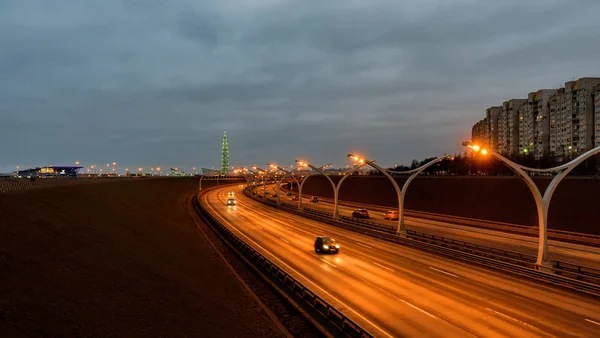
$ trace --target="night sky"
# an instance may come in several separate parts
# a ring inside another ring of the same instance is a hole
[[[193,1],[163,0],[0,0],[0,172],[13,171],[15,166],[47,165],[119,163],[119,167],[219,167],[222,133],[227,130],[232,165],[291,164],[297,158],[343,166],[349,163],[345,155],[354,151],[385,165],[410,164],[411,160],[462,151],[460,142],[469,138],[472,125],[484,116],[486,108],[542,88],[557,88],[576,77],[600,75],[600,1],[511,1],[427,0],[411,1],[247,0]]]

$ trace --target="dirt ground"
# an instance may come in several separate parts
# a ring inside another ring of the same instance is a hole
[[[197,188],[197,179],[111,181],[104,184],[66,186],[0,195],[0,337],[239,337],[282,336],[280,332],[262,309],[223,263],[215,251],[197,231],[187,213],[186,200]]]

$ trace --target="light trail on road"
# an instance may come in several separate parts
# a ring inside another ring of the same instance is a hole
[[[600,301],[592,297],[553,287],[522,278],[452,260],[376,239],[272,208],[244,196],[240,189],[236,188],[237,206],[226,207],[227,192],[235,188],[226,187],[213,190],[202,196],[201,202],[229,228],[270,259],[348,316],[377,336],[444,337],[591,337],[600,335],[600,329],[595,323],[600,322]],[[319,255],[313,252],[315,236],[330,235],[341,244],[340,253],[336,255]]]

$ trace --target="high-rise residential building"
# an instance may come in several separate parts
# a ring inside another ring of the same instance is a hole
[[[565,87],[560,89],[555,97],[551,100],[550,109],[555,108],[556,126],[556,145],[554,153],[550,154],[560,159],[564,160],[593,148],[595,144],[595,138],[597,126],[594,123],[596,115],[595,112],[595,101],[594,90],[600,83],[600,78],[585,77],[574,81],[565,82]]]
[[[502,110],[498,117],[498,136],[497,151],[503,155],[514,156],[518,154],[519,134],[519,122],[518,110],[523,104],[527,102],[527,99],[510,99],[512,100],[505,101],[502,106]]]
[[[224,132],[222,147],[222,163],[221,174],[225,175],[229,174],[229,157],[228,144],[226,132]]]
[[[535,117],[534,138],[534,145],[535,149],[534,156],[536,159],[540,159],[549,155],[550,124],[549,102],[551,97],[557,93],[557,89],[543,89],[537,91],[533,96],[532,100],[533,113]],[[528,106],[531,99],[528,97]]]
[[[489,125],[488,145],[489,149],[497,150],[498,146],[498,124],[499,116],[502,111],[502,106],[494,106],[486,109],[486,117],[488,121]]]
[[[595,127],[595,140],[594,147],[596,147],[600,146],[600,85],[598,85],[593,88],[594,105]]]
[[[489,144],[489,123],[487,117],[475,124],[472,129],[472,134],[471,141],[475,144],[479,145],[479,146],[487,148]]]
[[[474,125],[472,131],[472,141],[483,146],[509,156],[520,155],[531,155],[538,159],[548,156],[554,157],[561,162],[597,146],[600,146],[600,78],[585,77],[577,80],[566,82],[564,88],[556,89],[542,89],[528,94],[528,99],[514,99],[504,102],[501,107],[491,107],[486,110],[486,117]]]
[[[522,105],[519,111],[519,154],[532,155],[537,159],[547,156],[549,152],[549,136],[550,130],[549,123],[550,117],[548,104],[552,95],[556,94],[556,89],[543,89],[528,94],[528,98],[526,103]]]

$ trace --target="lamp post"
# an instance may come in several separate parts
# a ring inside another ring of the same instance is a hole
[[[539,169],[527,167],[514,162],[508,159],[494,151],[486,149],[467,141],[462,143],[465,146],[470,148],[476,152],[480,152],[483,156],[488,154],[511,168],[526,184],[532,194],[536,204],[539,232],[538,247],[538,251],[536,263],[536,269],[541,270],[548,270],[551,266],[548,257],[547,226],[548,226],[548,213],[551,199],[558,185],[575,167],[588,158],[596,154],[600,153],[600,147],[593,148],[567,163],[556,167],[544,169]],[[543,194],[535,184],[527,172],[546,173],[556,172],[556,174],[548,186]]]
[[[364,159],[352,154],[348,154],[347,156],[352,159],[358,161],[359,163],[369,165],[377,170],[387,177],[394,187],[397,195],[398,203],[398,209],[399,215],[402,211],[402,207],[403,195],[402,191],[395,180],[393,178],[385,169],[376,164],[371,160]],[[402,219],[399,216],[398,224],[397,233],[398,235],[406,233],[406,229]]]
[[[345,173],[338,183],[335,188],[334,195],[334,214],[333,216],[334,220],[340,219],[339,218],[339,193],[342,183],[351,175],[355,172],[359,170],[368,164],[363,161],[358,165],[355,165]]]
[[[280,185],[284,178],[287,176],[294,179],[298,187],[300,185],[297,179],[293,173],[275,164],[268,164],[271,168],[276,169],[285,173],[278,181],[277,179],[277,203],[279,204],[281,203],[281,199],[280,195],[281,195]]]
[[[334,207],[334,219],[336,219],[336,215],[340,216],[337,212],[337,191],[336,186],[332,179],[325,173],[323,169],[328,166],[333,164],[329,163],[319,167],[316,167],[305,161],[295,160],[298,165],[302,167],[309,167],[317,172],[322,175],[325,176],[332,186],[334,194],[334,201],[336,201]],[[304,184],[308,177],[312,176],[312,171],[303,179],[298,188],[299,192],[299,205],[298,210],[302,210],[303,206],[302,205],[302,193]]]
[[[259,175],[262,172],[264,172],[263,187],[263,195],[266,200],[266,182],[269,177],[269,175],[268,171],[260,168],[256,166],[253,166],[252,168],[259,171]]]
[[[386,170],[387,173],[402,174],[406,174],[410,175],[404,183],[402,188],[400,189],[399,202],[399,224],[398,233],[402,232],[406,232],[404,217],[404,201],[406,194],[408,188],[411,182],[421,173],[426,169],[434,164],[438,163],[444,160],[448,159],[452,160],[454,158],[450,155],[445,155],[434,159],[420,167],[411,170],[405,171],[394,171]]]

